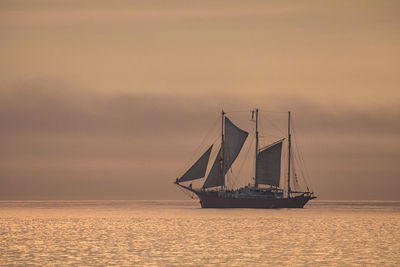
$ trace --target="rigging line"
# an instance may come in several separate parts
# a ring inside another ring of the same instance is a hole
[[[282,138],[282,136],[273,135],[269,134],[264,134],[260,137],[264,137],[265,136],[278,139],[278,138]]]
[[[296,164],[298,164],[301,176],[302,177],[303,177],[305,185],[308,191],[309,189],[306,178],[306,176],[305,176],[303,171],[301,159],[299,155],[298,149],[297,148],[293,149],[295,150],[294,153],[295,157],[294,159]]]
[[[256,137],[252,136],[249,146],[245,154],[245,157],[241,165],[237,174],[236,175],[232,175],[232,189],[237,184],[239,177],[240,176],[244,166],[247,161],[249,157],[248,156],[253,144],[255,138]]]
[[[287,114],[287,111],[273,111],[269,110],[259,109],[259,111],[261,111],[265,113],[274,113],[283,114]]]
[[[206,140],[209,138],[214,128],[215,130],[217,124],[219,120],[219,117],[217,117],[210,128],[209,128],[201,142],[197,147],[190,157],[188,158],[186,162],[183,166],[183,170],[179,171],[181,177],[187,169],[190,168],[190,164],[194,161],[196,157],[200,152],[200,151],[204,145]],[[213,144],[216,142],[214,141],[211,143]],[[218,138],[217,136],[216,140]]]
[[[296,191],[301,191],[302,189],[302,187],[300,183],[299,184],[297,169],[297,165],[299,165],[298,158],[299,157],[293,157],[293,174],[294,180],[293,178],[294,186]],[[301,168],[300,169],[301,171]]]
[[[292,148],[292,152],[293,151],[292,155],[292,159],[293,165],[292,164],[293,170],[294,177],[295,176],[297,176],[299,170],[301,174],[301,165],[299,161],[298,155],[296,150],[293,146]]]
[[[199,146],[199,150],[201,146],[208,138],[209,138],[212,132],[216,127],[215,127],[219,121],[219,117],[217,117],[215,121],[214,121],[212,125],[207,132],[206,135],[201,142]]]
[[[265,134],[263,126],[261,113],[259,113],[259,122],[258,122],[261,134],[261,136],[259,133],[259,142],[261,138],[262,140],[263,138],[263,142],[262,145],[260,141],[259,144],[264,146],[265,145],[264,138],[264,134]]]
[[[265,141],[265,137],[271,138],[275,139],[282,138],[282,135],[277,135],[266,133],[264,130],[264,125],[260,115],[259,116],[259,125],[260,131],[258,131],[262,134],[259,134],[259,140],[262,139],[262,142],[259,143],[261,148],[267,146],[267,142]],[[270,143],[269,141],[268,144]]]
[[[232,110],[224,112],[227,114],[232,113],[242,113],[246,112],[246,113],[250,111],[247,110]]]
[[[283,131],[277,126],[276,125],[276,124],[271,121],[273,120],[268,119],[267,116],[265,116],[267,121],[268,121],[268,122],[272,127],[274,130],[275,130],[281,135],[285,136],[287,134],[283,133]]]
[[[178,187],[179,189],[192,199],[195,199],[195,197],[193,197],[194,193],[190,192],[192,193],[188,193],[187,190],[185,190],[179,186]]]
[[[298,165],[298,169],[296,167],[295,171],[297,170],[299,170],[302,177],[303,177],[304,183],[307,189],[308,189],[308,185],[307,182],[306,177],[303,170],[304,168],[303,164],[302,163],[299,149],[298,145],[296,132],[292,124],[293,134],[295,146],[293,147],[294,163]],[[296,174],[297,176],[297,173]]]
[[[295,126],[293,120],[292,121],[292,125],[293,131],[295,135],[295,141],[297,153],[298,153],[303,167],[305,172],[305,174],[303,174],[304,180],[306,184],[307,189],[310,191],[308,185],[309,184],[312,191],[313,185],[312,187],[311,179],[309,179],[309,172],[306,164],[304,158],[301,148],[300,144],[298,143],[301,143],[297,141],[298,138]]]
[[[298,148],[295,149],[298,150],[299,150],[299,154],[300,160],[302,164],[303,168],[301,169],[303,177],[304,177],[304,181],[307,189],[309,191],[312,191],[312,186],[310,178],[309,180],[309,175],[307,169],[307,165],[305,163],[304,156],[303,158],[302,153],[300,149]],[[303,172],[304,170],[305,172],[305,173]],[[311,190],[310,189],[311,187]]]
[[[291,147],[293,152],[291,155],[292,155],[293,165],[293,169],[297,176],[299,173],[298,174],[299,170],[303,178],[304,176],[303,170],[302,166],[302,163],[299,156],[297,145],[297,140],[295,137],[295,133],[296,132],[292,131],[292,140],[293,140],[292,144],[295,143],[296,145]]]
[[[232,163],[230,167],[227,171],[227,175],[229,173],[229,169],[230,170],[233,175],[233,164],[236,160],[238,156],[237,154],[235,161],[233,162]],[[229,181],[232,180],[232,176],[228,176],[228,179],[225,180],[228,181],[232,184],[234,183]],[[229,154],[230,150],[229,152],[229,147],[224,147],[224,151],[226,148],[226,150]],[[243,145],[241,149],[242,151],[243,147]],[[253,141],[253,140],[254,139],[250,140]],[[225,154],[225,151],[224,152]],[[240,152],[239,153],[240,155]]]
[[[281,138],[280,140],[274,141],[275,142],[268,144],[270,145],[264,146],[258,149],[260,152],[277,144],[284,141],[286,138]]]

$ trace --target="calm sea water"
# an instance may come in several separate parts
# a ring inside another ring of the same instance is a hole
[[[263,210],[243,209],[201,209],[197,201],[0,201],[0,265],[67,265],[174,266],[190,265],[197,266],[333,266],[365,265],[400,266],[400,202],[334,202],[314,201],[302,209]]]

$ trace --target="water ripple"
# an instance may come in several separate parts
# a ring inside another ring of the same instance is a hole
[[[389,203],[383,202],[318,202],[300,210],[262,210],[240,209],[225,210],[199,209],[197,203],[186,201],[68,201],[9,202],[2,201],[0,205],[0,265],[82,265],[91,266],[108,265],[131,266],[273,266],[281,265],[298,266],[332,266],[365,265],[395,266],[400,264],[400,206],[398,202]]]

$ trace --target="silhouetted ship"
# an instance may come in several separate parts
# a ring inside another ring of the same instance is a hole
[[[263,148],[259,148],[258,115],[258,109],[252,110],[252,119],[255,123],[255,152],[254,183],[248,185],[240,188],[232,189],[228,189],[226,185],[226,175],[239,154],[248,136],[248,132],[245,131],[233,124],[224,111],[222,111],[222,125],[221,144],[219,150],[212,166],[202,187],[198,189],[193,188],[191,184],[187,186],[181,183],[203,178],[206,174],[207,167],[212,149],[212,144],[203,155],[180,177],[175,180],[175,184],[182,188],[191,192],[198,197],[202,208],[262,208],[266,209],[279,208],[303,208],[306,203],[310,200],[316,198],[306,184],[307,190],[303,191],[296,191],[291,189],[291,178],[297,182],[297,175],[291,175],[292,147],[290,127],[291,126],[290,111],[288,114],[288,129],[287,144],[288,148],[286,186],[285,190],[280,187],[282,154],[282,148],[285,138],[277,141]]]

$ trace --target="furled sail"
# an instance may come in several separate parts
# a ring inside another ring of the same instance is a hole
[[[248,135],[248,133],[242,130],[236,126],[225,116],[225,131],[223,151],[223,163],[224,161],[223,174],[221,168],[221,148],[213,164],[206,180],[203,186],[205,188],[213,187],[217,186],[221,186],[225,184],[224,176],[228,171],[239,154]]]
[[[191,168],[187,170],[185,174],[183,174],[181,178],[178,179],[178,182],[181,182],[193,180],[202,178],[205,176],[208,163],[212,148],[212,144],[205,153],[195,162]]]
[[[257,156],[256,169],[256,180],[257,184],[263,184],[275,186],[279,187],[280,182],[281,162],[281,157],[282,145],[283,139],[265,148],[259,152]]]

